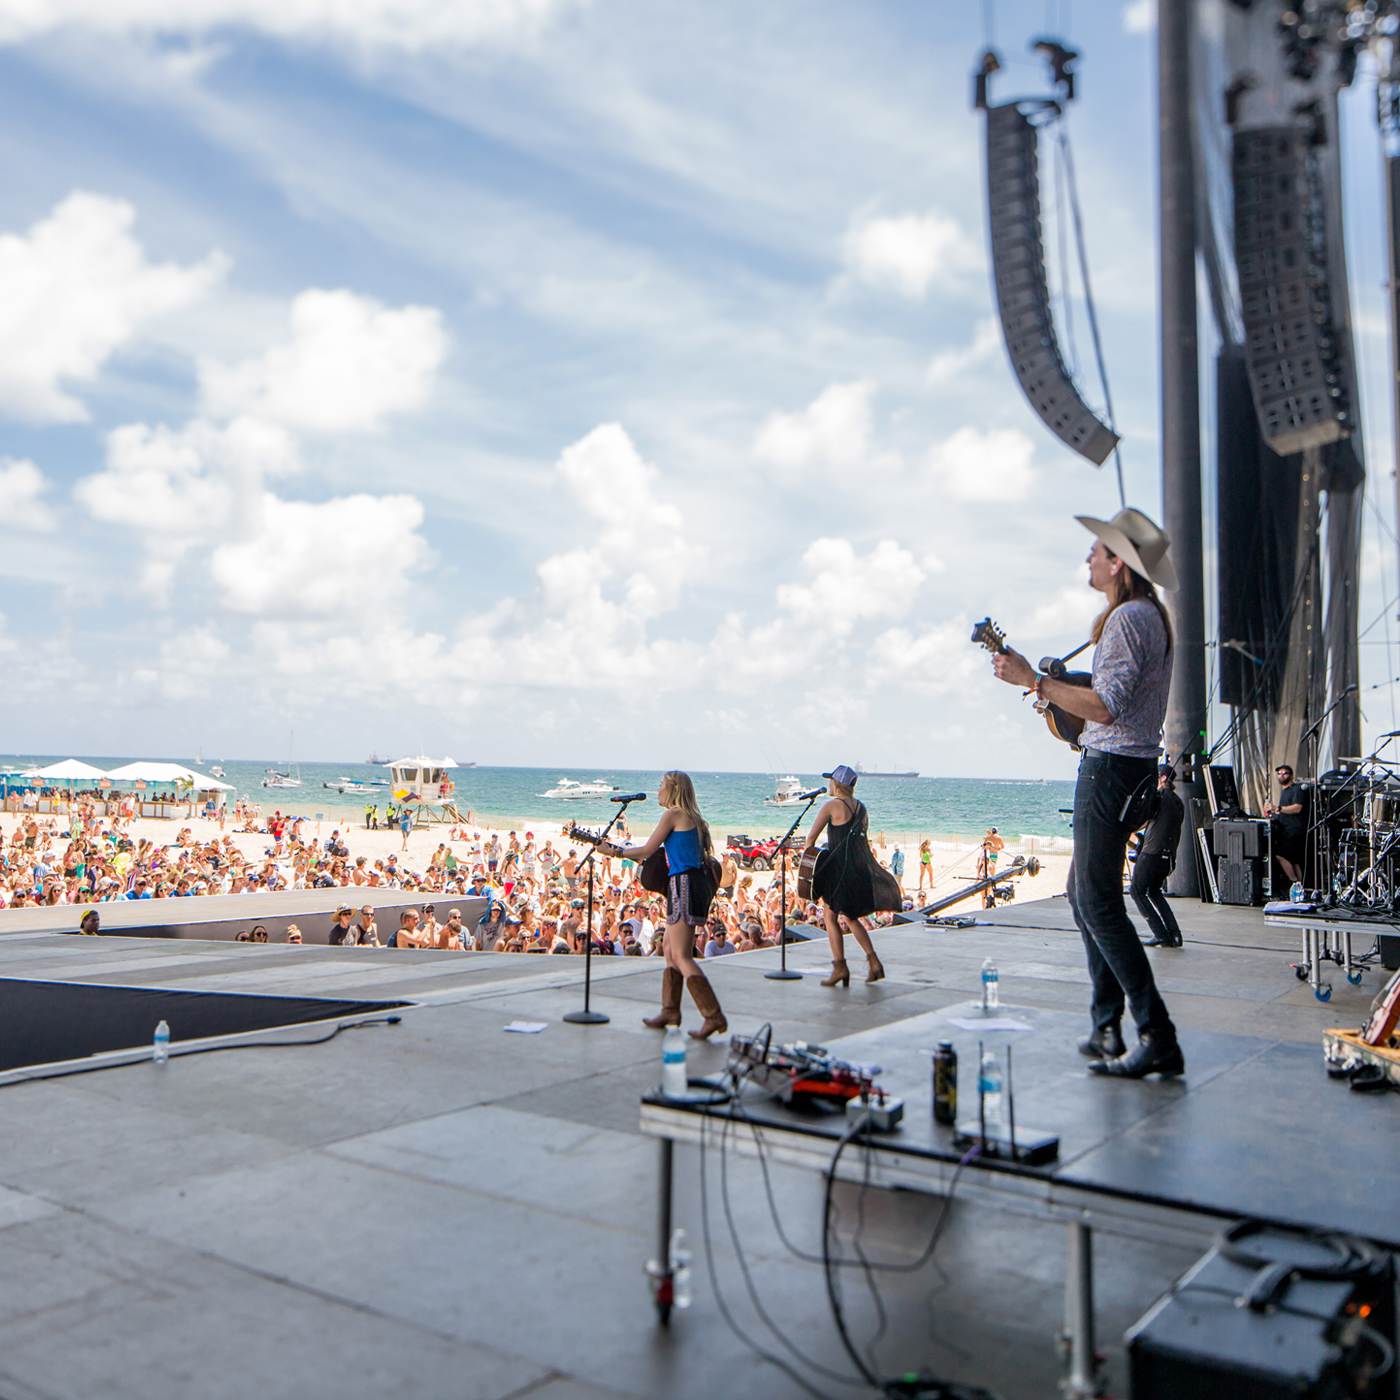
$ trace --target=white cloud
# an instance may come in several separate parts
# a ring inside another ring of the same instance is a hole
[[[926,213],[870,218],[854,227],[846,237],[843,251],[845,264],[854,275],[866,283],[892,290],[912,300],[923,300],[935,283],[953,283],[981,266],[981,253],[956,220],[933,210]]]
[[[1124,31],[1131,34],[1141,34],[1149,32],[1155,26],[1155,11],[1154,0],[1130,0],[1123,8],[1122,23]]]
[[[1038,605],[1024,624],[1026,645],[1032,645],[1037,637],[1056,638],[1071,634],[1082,641],[1092,621],[1103,608],[1104,598],[1088,585],[1086,567],[1082,566],[1074,571],[1070,581],[1061,586]]]
[[[20,41],[69,24],[111,33],[203,35],[227,27],[253,28],[281,39],[344,43],[364,48],[385,48],[416,52],[440,45],[498,44],[531,40],[560,15],[580,7],[582,0],[411,0],[8,0],[0,6],[0,40]]]
[[[0,529],[51,531],[57,524],[53,511],[43,499],[48,485],[40,469],[31,460],[0,457]]]
[[[998,429],[984,430],[964,425],[930,451],[927,464],[934,479],[952,500],[969,503],[1016,501],[1026,497],[1034,480],[1032,465],[1034,448],[1031,439],[1019,429]]]
[[[802,555],[806,580],[780,585],[776,594],[779,607],[808,628],[839,635],[849,634],[857,622],[900,616],[907,611],[927,574],[910,552],[890,539],[880,541],[863,558],[847,538],[822,538],[814,541]]]
[[[870,648],[870,662],[881,678],[896,679],[924,693],[937,695],[963,690],[976,679],[979,666],[985,663],[986,653],[970,645],[971,629],[965,618],[958,617],[920,629],[901,627],[887,629],[875,638]]]
[[[133,339],[151,319],[193,303],[224,275],[228,261],[217,251],[193,266],[150,262],[131,232],[136,212],[128,202],[75,191],[23,235],[0,234],[0,412],[35,422],[85,421],[88,410],[64,386],[65,382],[92,383],[112,353]]]
[[[933,357],[927,369],[927,379],[930,385],[941,387],[955,382],[994,358],[1003,344],[999,322],[993,318],[983,318],[976,323],[970,343],[953,350],[940,352]]]
[[[96,519],[130,526],[145,535],[164,556],[200,538],[220,534],[234,527],[255,501],[266,477],[295,471],[300,464],[294,440],[280,427],[250,419],[237,419],[223,428],[199,419],[178,430],[162,425],[128,424],[108,434],[105,470],[77,482],[74,496]]]
[[[785,469],[799,469],[817,465],[833,468],[850,468],[865,464],[869,452],[872,427],[872,401],[876,385],[865,380],[830,385],[804,409],[791,413],[774,413],[762,424],[752,448],[757,459]]]
[[[162,641],[159,648],[159,668],[145,668],[142,678],[146,683],[158,685],[162,693],[171,700],[186,700],[203,696],[225,676],[232,652],[227,642],[209,626],[185,628],[175,636]]]
[[[403,593],[410,574],[423,566],[428,556],[427,544],[417,532],[425,516],[419,500],[407,495],[380,496],[356,495],[319,502],[287,501],[265,492],[258,506],[256,526],[245,538],[218,545],[211,557],[210,572],[225,605],[234,611],[285,617],[325,616],[352,635],[365,614],[382,615],[385,604]]]
[[[206,411],[217,417],[249,413],[303,432],[329,434],[378,430],[389,416],[424,408],[447,347],[439,311],[417,305],[392,309],[349,291],[310,289],[296,296],[290,310],[291,340],[232,367],[201,361],[200,379]]]

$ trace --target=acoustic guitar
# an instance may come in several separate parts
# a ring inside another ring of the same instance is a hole
[[[817,867],[820,860],[826,853],[824,847],[814,847],[803,852],[798,862],[796,887],[799,900],[809,902],[815,899],[814,884]]]
[[[664,846],[659,848],[638,865],[637,879],[643,888],[654,894],[663,895],[668,894],[669,880],[669,867]],[[570,823],[563,828],[566,837],[596,846],[603,846],[611,853],[615,853],[617,848],[611,837],[606,840],[599,834]],[[703,868],[713,887],[718,889],[721,873],[720,862],[712,856],[703,858]]]
[[[1388,1047],[1400,1021],[1400,972],[1397,972],[1379,995],[1374,1000],[1371,1014],[1361,1036],[1366,1044],[1375,1047]]]
[[[1042,715],[1052,735],[1077,751],[1085,720],[1066,711],[1052,702],[1036,699],[1035,709]],[[982,646],[995,655],[1008,652],[1005,635],[989,617],[974,626],[971,637],[972,642]],[[1069,671],[1065,665],[1067,658],[1042,658],[1039,670],[1050,677],[1080,687],[1089,687],[1092,679],[1090,673]],[[1085,648],[1081,647],[1070,653],[1071,657]]]

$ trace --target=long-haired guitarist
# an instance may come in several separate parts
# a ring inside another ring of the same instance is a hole
[[[843,763],[824,775],[829,781],[829,798],[818,811],[807,836],[803,860],[812,854],[824,829],[828,834],[828,845],[816,863],[811,892],[821,900],[832,957],[832,970],[822,986],[849,985],[850,973],[845,959],[843,922],[849,928],[868,960],[867,983],[883,979],[885,972],[863,920],[877,910],[899,910],[902,904],[897,880],[876,861],[868,841],[868,810],[853,795],[858,773]]]
[[[1184,1062],[1174,1027],[1154,980],[1151,965],[1126,910],[1121,879],[1129,837],[1146,815],[1154,788],[1171,671],[1172,630],[1156,585],[1172,591],[1178,586],[1166,535],[1143,513],[1127,507],[1110,520],[1076,517],[1096,538],[1087,559],[1090,586],[1106,595],[1106,605],[1092,628],[1095,652],[1090,686],[1038,675],[1025,657],[1010,649],[992,657],[994,672],[1005,683],[1036,691],[1038,697],[1084,720],[1073,816],[1074,851],[1066,888],[1071,908],[1084,942],[1092,986],[1091,1035],[1078,1046],[1096,1073],[1132,1078],[1183,1073]],[[1138,1031],[1138,1042],[1126,1053],[1120,1028],[1126,1000]]]
[[[663,947],[665,961],[660,1012],[643,1023],[656,1030],[681,1023],[682,988],[687,989],[704,1019],[700,1028],[689,1033],[700,1041],[729,1027],[712,987],[693,955],[696,930],[705,926],[717,883],[707,865],[714,857],[710,830],[701,813],[691,778],[685,772],[669,771],[661,777],[657,800],[665,810],[653,831],[644,843],[613,848],[622,857],[642,862],[664,847],[668,871],[668,903]]]

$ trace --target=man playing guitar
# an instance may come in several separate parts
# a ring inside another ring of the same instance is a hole
[[[1142,513],[1126,507],[1110,521],[1075,517],[1097,537],[1087,558],[1090,586],[1105,594],[1108,602],[1094,625],[1095,656],[1091,684],[1085,687],[1037,674],[1025,657],[1009,649],[993,656],[995,675],[1086,721],[1079,741],[1082,751],[1074,802],[1074,848],[1067,889],[1070,906],[1084,942],[1092,986],[1090,1035],[1078,1045],[1094,1073],[1131,1078],[1184,1073],[1184,1061],[1174,1028],[1154,981],[1151,965],[1126,910],[1121,879],[1129,837],[1144,819],[1155,783],[1170,678],[1172,638],[1168,617],[1153,585],[1176,589],[1167,536]],[[1125,1001],[1134,1018],[1139,1040],[1127,1053],[1120,1030]]]

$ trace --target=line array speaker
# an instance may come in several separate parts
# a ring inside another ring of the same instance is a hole
[[[996,296],[1004,338],[1013,370],[1032,408],[1058,438],[1096,465],[1101,465],[1119,439],[1084,403],[1063,361],[1053,321],[1046,277],[1041,227],[1037,127],[1015,102],[987,108],[987,181],[990,236]]]
[[[1352,421],[1343,362],[1343,346],[1334,324],[1329,283],[1325,213],[1313,147],[1312,126],[1285,125],[1236,130],[1233,142],[1234,233],[1249,378],[1263,437],[1274,453],[1289,454],[1337,442],[1351,435]]]

